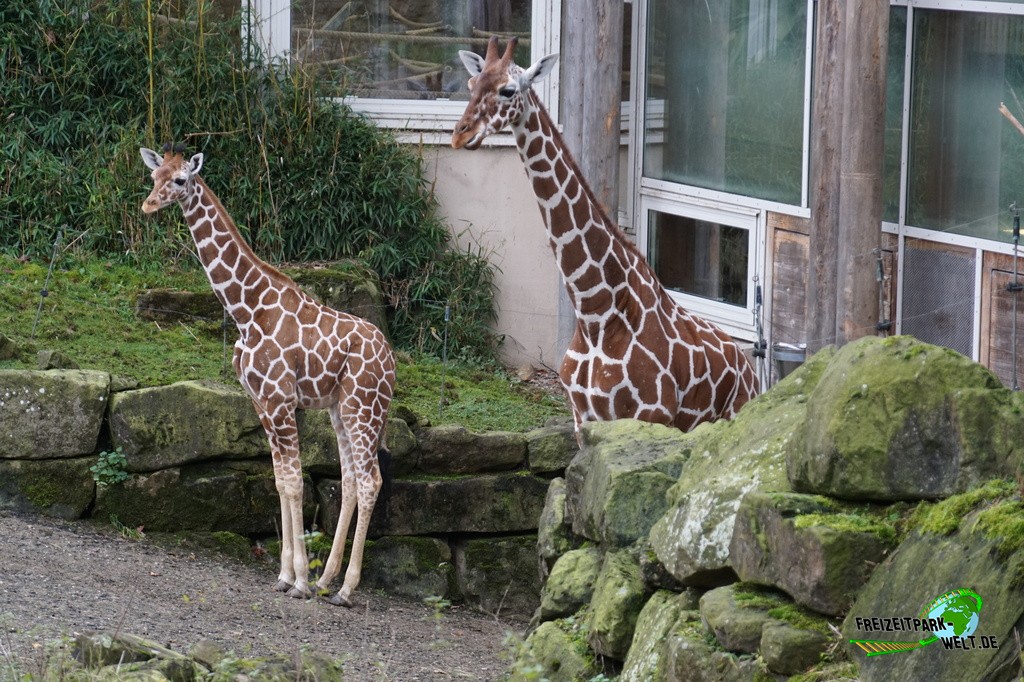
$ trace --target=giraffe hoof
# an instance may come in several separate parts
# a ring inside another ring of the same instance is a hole
[[[290,587],[292,588],[286,591],[286,596],[297,599],[308,599],[311,595],[309,591],[307,590],[300,589],[296,587]]]
[[[343,606],[347,608],[352,608],[353,604],[349,598],[343,596],[340,592],[330,598],[328,601],[330,604],[338,606]]]
[[[273,590],[279,592],[287,592],[292,589],[293,585],[290,583],[280,578],[273,586]]]

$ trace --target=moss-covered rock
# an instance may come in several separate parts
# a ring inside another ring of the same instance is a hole
[[[455,593],[455,570],[453,556],[449,545],[442,540],[428,537],[387,537],[367,542],[360,587],[383,590],[388,593],[419,599],[430,597],[452,598]]]
[[[483,611],[501,616],[529,617],[537,608],[540,598],[540,581],[535,569],[536,535],[525,535],[514,537],[469,539],[457,542],[454,547],[459,590],[467,603]]]
[[[724,650],[718,646],[691,623],[689,627],[684,624],[668,637],[665,645],[666,651],[666,665],[663,679],[667,682],[756,682],[771,678],[766,677],[755,657],[745,655],[740,656]]]
[[[170,533],[147,530],[146,538],[155,544],[175,550],[186,549],[193,551],[214,554],[240,561],[247,561],[253,559],[253,543],[243,535],[229,531],[183,531]]]
[[[791,489],[786,476],[786,453],[801,443],[809,393],[817,384],[835,350],[828,347],[816,354],[773,388],[747,404],[734,420],[702,425],[689,434],[693,454],[683,468],[678,480],[667,493],[669,508],[651,529],[650,542],[660,561],[675,578],[689,585],[720,585],[733,579],[729,556],[736,514],[743,496],[753,491],[786,492]]]
[[[966,651],[962,649],[947,650],[940,641],[929,645],[925,651],[894,655],[868,657],[854,644],[847,645],[851,659],[858,663],[860,679],[864,681],[908,679],[997,681],[1016,679],[1021,675],[1020,656],[1015,633],[1024,623],[1024,510],[1016,497],[1007,497],[1001,500],[978,501],[978,506],[944,528],[940,534],[931,532],[927,523],[911,534],[874,573],[857,597],[842,626],[844,640],[918,641],[932,635],[925,631],[887,632],[874,630],[870,619],[877,617],[917,618],[940,596],[952,589],[969,588],[979,595],[983,602],[974,636],[976,645],[982,637],[996,638],[999,648],[968,647]]]
[[[200,461],[223,458],[269,457],[269,445],[266,434],[254,410],[251,399],[240,388],[207,381],[187,381],[164,386],[116,393],[112,396],[109,420],[113,445],[124,453],[128,462],[127,469],[132,472],[148,472]]]
[[[90,468],[96,461],[93,457],[80,458],[49,460],[0,460],[0,508],[20,510],[35,510],[51,516],[67,519],[82,518],[94,500],[95,485]]]
[[[575,546],[575,538],[565,518],[566,488],[564,479],[556,478],[549,483],[543,510],[539,520],[537,551],[540,575],[543,580],[549,575],[551,568],[557,559]]]
[[[420,471],[431,474],[454,475],[509,470],[520,466],[526,462],[526,439],[523,434],[499,431],[482,433],[474,433],[458,425],[445,425],[421,429],[418,433],[419,454],[417,466]]]
[[[958,414],[952,407],[956,391],[1000,389],[1000,382],[988,369],[949,349],[922,343],[910,337],[864,337],[839,349],[809,398],[805,447],[791,449],[787,463],[789,476],[796,490],[848,499],[886,501],[939,498],[962,491],[975,482],[999,473],[997,458],[979,451],[984,440],[970,436],[972,457],[963,457],[959,423],[979,416],[961,401]],[[965,433],[977,430],[965,425]]]
[[[546,621],[572,614],[576,612],[590,601],[594,593],[595,583],[603,565],[603,556],[601,550],[596,547],[587,547],[566,552],[555,563],[542,589],[538,617],[540,621]]]
[[[837,615],[848,609],[857,591],[866,581],[871,571],[897,544],[894,526],[882,517],[882,512],[855,508],[822,497],[788,493],[750,493],[743,499],[738,512],[731,545],[730,562],[741,580],[773,586],[787,592],[797,602],[824,614]]]
[[[632,642],[637,619],[648,594],[641,577],[638,560],[628,551],[620,550],[606,555],[600,572],[595,583],[593,596],[590,603],[589,642],[592,649],[600,655],[623,661]]]
[[[143,320],[153,320],[191,323],[197,319],[212,321],[219,321],[223,319],[224,309],[216,295],[211,289],[198,292],[160,288],[144,290],[138,296],[136,300],[135,314]]]
[[[80,369],[80,365],[68,355],[60,351],[47,349],[38,351],[37,356],[37,368],[40,370],[75,370]]]
[[[127,526],[143,526],[148,530],[172,532],[187,530],[198,531],[229,531],[244,535],[273,534],[280,523],[279,495],[276,488],[272,466],[269,462],[258,462],[241,460],[170,468],[151,473],[133,475],[126,482],[98,488],[93,516],[105,520],[112,514]],[[309,519],[314,509],[311,486],[308,481],[304,487],[304,512]]]
[[[567,513],[575,533],[610,547],[627,547],[644,536],[667,507],[665,492],[673,485],[690,453],[690,436],[670,427],[628,419],[609,422],[591,422],[584,425],[582,431],[583,446],[566,471],[567,497]]]
[[[574,426],[570,423],[562,423],[542,427],[526,433],[527,447],[527,458],[530,471],[536,474],[552,474],[561,475],[580,449],[576,440]]]
[[[667,651],[667,639],[680,628],[681,623],[699,623],[698,605],[699,599],[693,591],[678,593],[660,589],[649,598],[638,616],[632,641],[620,677],[620,682],[659,682],[666,679]]]
[[[42,371],[28,370],[0,370],[0,459],[53,459],[86,455],[95,451],[109,396],[109,374],[95,371],[67,370]]]
[[[830,643],[830,638],[820,631],[799,628],[781,621],[770,621],[764,625],[759,646],[759,653],[769,671],[783,675],[794,675],[805,671],[819,662]]]
[[[739,653],[756,653],[760,644],[763,626],[772,620],[767,608],[756,604],[743,603],[738,594],[738,586],[734,584],[709,590],[700,598],[700,609],[701,617],[706,629],[724,649]]]
[[[358,261],[347,260],[329,264],[325,266],[297,267],[289,268],[285,271],[302,287],[322,303],[336,310],[358,316],[372,323],[388,336],[386,309],[378,279],[374,271]]]
[[[544,504],[547,481],[521,472],[424,480],[394,480],[386,496],[382,495],[375,506],[370,528],[371,537],[387,535],[433,535],[449,533],[510,533],[535,532]],[[317,484],[323,526],[328,533],[333,533],[340,509],[340,481],[324,479]]]
[[[184,668],[192,669],[195,664],[189,657],[169,649],[155,642],[131,634],[123,633],[86,631],[77,635],[72,646],[72,655],[87,668],[102,668],[106,666],[129,664],[159,659],[165,661],[172,661]],[[192,679],[190,675],[184,679]]]
[[[599,668],[593,654],[586,645],[586,632],[582,630],[578,618],[543,623],[532,632],[520,648],[509,672],[508,682],[525,682],[532,680],[544,679],[550,682],[585,682],[598,674]]]

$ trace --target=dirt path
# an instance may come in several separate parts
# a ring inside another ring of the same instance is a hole
[[[159,547],[145,540],[127,540],[110,528],[0,511],[0,665],[12,658],[26,671],[38,664],[43,642],[84,630],[116,629],[158,641],[178,651],[185,651],[202,639],[210,639],[241,657],[294,652],[304,645],[345,661],[346,679],[360,681],[497,680],[505,669],[502,641],[506,632],[523,628],[456,606],[439,614],[424,604],[360,590],[353,610],[336,607],[317,601],[296,601],[271,591],[275,567],[246,564]]]

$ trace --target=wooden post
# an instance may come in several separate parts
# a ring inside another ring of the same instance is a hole
[[[836,341],[839,346],[860,337],[876,334],[879,316],[876,262],[880,253],[883,204],[883,175],[889,0],[859,0],[846,3],[846,37],[845,44],[846,66],[844,85],[843,151],[840,175],[838,274],[840,285],[837,290]]]
[[[815,100],[812,113],[810,264],[806,329],[808,348],[811,353],[830,343],[841,344],[874,333],[879,314],[875,264],[880,243],[882,210],[882,181],[889,4],[884,0],[862,0],[855,2],[820,0],[815,60]]]
[[[622,40],[624,3],[620,0],[564,0],[563,5],[561,68],[561,96],[560,115],[565,141],[597,198],[613,220],[617,221],[619,183],[620,119],[622,76]]]
[[[562,48],[560,56],[560,102],[559,115],[565,141],[595,196],[613,221],[618,221],[621,92],[622,82],[623,19],[624,3],[620,0],[564,0],[562,4]],[[574,309],[563,287],[560,296],[558,346],[560,354],[567,348],[576,324]]]
[[[839,227],[840,170],[843,127],[843,90],[845,57],[844,4],[841,0],[820,0],[818,4],[817,36],[815,41],[811,152],[811,175],[809,184],[811,215],[809,241],[809,270],[807,284],[807,307],[805,329],[808,352],[812,353],[835,341],[837,270]]]

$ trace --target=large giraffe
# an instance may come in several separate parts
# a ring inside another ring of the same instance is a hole
[[[470,101],[451,138],[453,148],[477,149],[486,136],[509,126],[537,197],[552,248],[577,316],[576,328],[559,372],[571,400],[577,432],[583,422],[629,417],[688,430],[703,422],[732,417],[759,389],[754,368],[737,344],[722,330],[682,308],[668,294],[640,252],[607,215],[591,191],[557,129],[531,87],[552,72],[558,56],[548,55],[524,71],[511,60],[517,41],[512,38],[499,58],[496,38],[491,38],[484,58],[470,51],[459,51],[469,74]]]
[[[358,317],[321,305],[300,289],[293,280],[258,258],[242,237],[218,199],[199,176],[204,155],[196,154],[187,161],[167,145],[163,157],[146,147],[139,150],[146,165],[152,169],[153,189],[141,208],[151,214],[172,203],[181,205],[199,256],[215,294],[236,323],[240,336],[235,345],[233,363],[238,379],[251,398],[270,442],[277,489],[281,501],[282,535],[281,568],[275,589],[295,598],[309,597],[307,557],[304,544],[302,511],[303,483],[295,409],[328,409],[338,442],[342,475],[342,508],[331,552],[317,587],[325,590],[339,572],[349,526],[356,506],[359,514],[343,586],[330,602],[351,607],[350,597],[360,580],[362,556],[369,520],[382,482],[377,455],[393,390],[395,361],[388,341],[377,327]]]

